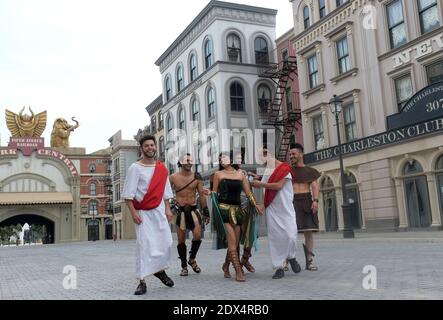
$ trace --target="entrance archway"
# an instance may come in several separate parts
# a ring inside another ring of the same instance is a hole
[[[94,241],[99,240],[99,224],[98,220],[94,219],[92,219],[88,221],[88,241]]]
[[[112,240],[113,238],[113,224],[112,220],[108,218],[105,222],[105,239],[108,240]]]
[[[429,196],[426,176],[423,173],[423,168],[419,162],[415,160],[412,160],[406,164],[403,169],[403,175],[407,178],[404,180],[405,186],[405,191],[408,222],[410,228],[414,228],[429,227],[431,224],[431,214]]]
[[[439,196],[440,206],[440,211],[442,218],[442,222],[443,220],[443,156],[441,156],[438,160],[436,166],[436,174],[437,188]]]
[[[355,176],[351,173],[345,175],[346,181],[346,185],[347,195],[348,199],[347,200],[350,206],[351,218],[351,224],[354,229],[362,229],[362,220],[360,199],[359,187]]]
[[[41,238],[43,244],[50,244],[54,243],[55,239],[55,223],[47,218],[38,215],[28,214],[24,214],[20,215],[16,215],[0,222],[0,227],[10,226],[19,224],[23,226],[27,223],[31,228],[32,231],[32,226],[41,226],[41,228],[38,228],[41,234],[37,235],[33,235],[35,240],[36,236]]]
[[[325,231],[329,232],[338,230],[338,219],[337,210],[336,197],[334,185],[332,179],[329,177],[325,177],[321,184],[321,189],[323,201],[323,205],[325,220]]]

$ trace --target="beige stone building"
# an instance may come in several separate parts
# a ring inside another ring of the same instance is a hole
[[[339,124],[349,200],[352,209],[351,220],[354,228],[364,230],[402,230],[420,228],[441,228],[443,212],[443,69],[443,0],[293,0],[292,2],[294,18],[295,47],[299,69],[304,144],[307,163],[322,172],[321,184],[320,217],[321,230],[334,231],[343,229],[344,221],[341,208],[342,198],[338,156],[338,143],[335,120],[329,104],[331,98],[336,95],[343,101]]]

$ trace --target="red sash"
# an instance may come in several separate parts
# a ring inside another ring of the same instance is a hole
[[[285,178],[289,172],[292,176],[293,175],[291,166],[289,164],[285,163],[281,163],[274,171],[272,175],[270,177],[268,181],[268,183],[273,183],[278,182]],[[274,190],[267,189],[265,190],[265,194],[264,203],[265,207],[268,207],[272,202],[276,196],[278,191]]]
[[[164,191],[168,176],[168,171],[164,164],[157,160],[153,176],[147,191],[141,203],[134,199],[132,200],[135,210],[150,210],[158,207],[163,199]]]

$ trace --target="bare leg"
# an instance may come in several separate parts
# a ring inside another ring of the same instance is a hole
[[[317,271],[318,267],[313,264],[313,255],[314,257],[313,250],[314,243],[313,239],[313,235],[312,231],[307,231],[309,232],[304,232],[305,240],[305,247],[306,269],[312,271]]]

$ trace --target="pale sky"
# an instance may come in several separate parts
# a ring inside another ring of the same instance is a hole
[[[70,147],[84,147],[90,153],[109,146],[108,138],[121,129],[124,139],[131,139],[138,129],[147,125],[149,121],[145,107],[161,93],[161,76],[158,68],[154,63],[169,46],[207,4],[210,0],[165,0],[159,1],[133,0],[0,0],[0,145],[6,147],[11,133],[6,129],[5,108],[17,113],[25,106],[30,106],[35,114],[47,110],[48,118],[46,129],[43,134],[46,146],[50,145],[50,136],[54,120],[60,117],[70,121],[74,115],[81,126],[71,134]],[[231,2],[269,8],[278,10],[276,31],[277,37],[289,30],[293,25],[291,3],[287,0],[231,0]]]

